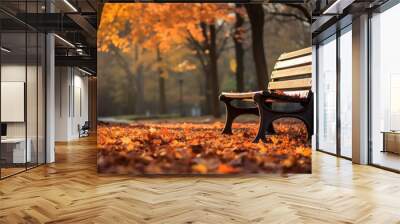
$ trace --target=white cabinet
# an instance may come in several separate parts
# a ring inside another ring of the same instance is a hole
[[[26,143],[24,138],[9,138],[5,139],[1,140],[2,147],[6,147],[4,151],[10,151],[10,157],[12,153],[12,162],[17,164],[21,163],[30,162],[32,161],[32,152],[31,154],[32,143],[31,139],[27,138]],[[27,142],[26,152],[25,150],[25,146]],[[10,161],[11,159],[11,158],[9,158]]]

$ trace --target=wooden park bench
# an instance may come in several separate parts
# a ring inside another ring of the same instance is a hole
[[[222,133],[227,134],[232,134],[232,124],[235,118],[243,114],[252,114],[260,116],[258,133],[253,142],[258,142],[261,138],[262,142],[266,142],[266,135],[274,133],[272,122],[280,118],[287,117],[296,118],[304,122],[306,126],[309,140],[313,133],[313,92],[311,91],[312,81],[311,75],[312,71],[312,48],[306,48],[300,50],[288,53],[283,53],[278,59],[274,67],[268,86],[267,90],[262,91],[238,93],[222,92],[220,96],[220,101],[224,102],[226,106],[226,122]],[[254,103],[256,107],[243,107],[231,105],[234,100],[239,101],[250,101]]]

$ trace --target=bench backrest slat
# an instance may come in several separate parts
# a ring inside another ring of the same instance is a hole
[[[312,71],[312,48],[307,48],[296,51],[287,53],[283,53],[278,59],[274,67],[274,70],[271,75],[271,79],[268,86],[268,90],[307,90],[311,89],[312,81],[311,77]]]
[[[311,62],[312,58],[312,56],[311,55],[308,55],[304,56],[292,59],[282,61],[278,61],[275,65],[274,70],[276,70],[290,68],[307,64]]]
[[[283,81],[275,82],[271,82],[268,89],[273,90],[283,89],[288,90],[299,90],[310,89],[312,84],[312,79],[310,78],[305,78],[303,79],[299,79]]]
[[[281,55],[278,59],[279,61],[286,60],[297,57],[304,55],[312,54],[312,48],[310,47],[308,48],[306,48],[291,52],[287,53],[285,53],[281,54]]]
[[[312,70],[312,67],[307,65],[303,66],[297,67],[281,70],[274,70],[271,75],[271,79],[275,79],[288,77],[301,76],[311,74]]]

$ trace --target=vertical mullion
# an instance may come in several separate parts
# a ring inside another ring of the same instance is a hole
[[[2,65],[2,53],[0,50],[0,124],[2,124],[1,119],[1,109],[2,111],[1,104],[1,85],[2,75],[1,71]],[[2,150],[2,146],[1,145],[3,144],[0,144],[0,175],[0,179],[2,179],[2,161],[1,163],[2,159],[1,158],[2,158],[1,154]],[[0,23],[0,48],[2,45],[2,23]]]
[[[372,75],[372,65],[371,61],[372,51],[372,30],[371,28],[372,10],[368,11],[367,40],[368,53],[367,54],[367,65],[368,67],[367,72],[368,94],[367,98],[368,116],[367,114],[368,120],[367,128],[368,130],[368,136],[367,140],[368,142],[367,146],[368,150],[367,163],[369,164],[373,164],[373,160],[372,135],[372,99],[371,95],[373,90],[372,89],[371,83]]]
[[[341,113],[340,115],[341,109],[340,111],[341,94],[340,90],[341,76],[340,52],[340,40],[341,32],[339,28],[337,28],[336,35],[336,152],[337,156],[341,157]]]
[[[44,137],[43,135],[44,141],[44,164],[48,163],[47,162],[47,153],[48,149],[47,148],[48,144],[47,133],[47,124],[48,126],[47,117],[47,91],[48,93],[47,88],[48,84],[47,83],[48,77],[47,59],[48,61],[47,55],[48,51],[47,53],[48,45],[47,47],[48,41],[48,35],[47,31],[44,31],[44,55],[42,61],[44,58],[44,67],[42,70],[42,78],[44,74],[44,78],[42,79],[42,83],[44,80]],[[45,0],[44,5],[45,3],[45,13],[48,13],[48,6],[49,4],[47,0]]]
[[[320,114],[319,107],[319,91],[318,93],[319,87],[319,78],[318,80],[319,72],[319,44],[317,44],[316,47],[316,67],[315,65],[316,72],[315,70],[316,87],[315,91],[316,93],[314,95],[316,99],[315,101],[316,103],[316,109],[315,107],[316,114],[315,112],[316,117],[315,131],[316,146],[316,150],[320,149],[319,148],[319,112]]]
[[[71,67],[72,71],[72,86],[71,90],[72,96],[72,114],[74,120],[76,115],[75,112],[75,71],[74,67]],[[73,121],[72,122],[73,124]]]
[[[68,83],[68,118],[72,117],[71,116],[71,84],[72,86],[71,79],[71,70],[69,68],[71,67],[67,67],[68,77],[68,81],[67,79]]]
[[[43,89],[44,87],[44,100],[43,98],[44,106],[43,104],[42,109],[44,108],[43,114],[44,112],[44,117],[42,117],[44,120],[44,131],[43,135],[44,143],[44,164],[47,163],[47,151],[48,151],[47,147],[48,143],[47,134],[47,124],[48,126],[47,117],[47,85],[48,87],[47,81],[48,77],[47,66],[47,54],[48,34],[46,31],[44,34],[44,54],[43,58],[44,60],[43,71],[43,75],[42,84],[44,84]],[[45,12],[47,12],[47,2],[45,3],[46,5]]]
[[[79,103],[80,101],[80,107],[79,105],[80,109],[80,117],[82,117],[82,89],[81,88],[79,89],[80,93],[80,97],[79,101],[80,99]]]
[[[28,70],[28,27],[26,23],[25,28],[25,89],[24,87],[25,93],[24,92],[25,97],[24,104],[25,109],[24,107],[25,128],[25,170],[27,170],[27,151],[28,147],[27,134],[28,130],[27,125],[28,125],[27,112],[27,91],[28,85],[27,87],[28,78],[28,74],[27,76]],[[25,2],[25,21],[27,21],[27,0]]]
[[[59,115],[61,119],[62,115],[62,102],[63,104],[62,97],[62,78],[65,76],[62,70],[60,69],[61,71],[58,77],[59,77],[58,80],[59,80],[58,85],[59,83],[58,89],[59,87]]]
[[[40,32],[36,31],[36,58],[37,56],[36,65],[36,166],[40,165],[39,164],[39,33]],[[39,13],[39,9],[38,4],[39,6],[39,1],[37,0],[36,3],[36,11],[37,15]]]

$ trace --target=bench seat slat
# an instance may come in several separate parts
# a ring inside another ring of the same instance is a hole
[[[305,64],[311,64],[312,60],[312,55],[308,55],[297,58],[291,59],[292,60],[279,61],[276,63],[274,68],[275,70],[280,69],[288,68],[298,66]]]
[[[312,47],[308,47],[310,48],[306,48],[292,52],[286,53],[281,54],[279,58],[278,57],[278,61],[288,60],[289,59],[305,55],[313,53],[312,52]]]
[[[300,89],[310,89],[312,85],[312,78],[303,78],[305,79],[301,79],[282,81],[278,81],[270,82],[268,86],[268,89],[271,90],[281,90]]]
[[[302,76],[304,75],[311,74],[312,72],[312,67],[311,65],[308,65],[304,66],[297,67],[281,70],[277,70],[273,71],[271,75],[271,79],[283,78],[288,77]]]
[[[258,93],[262,93],[262,91],[257,91],[253,92],[245,92],[241,93],[233,92],[223,92],[220,94],[226,97],[236,99],[252,99],[254,95]]]

